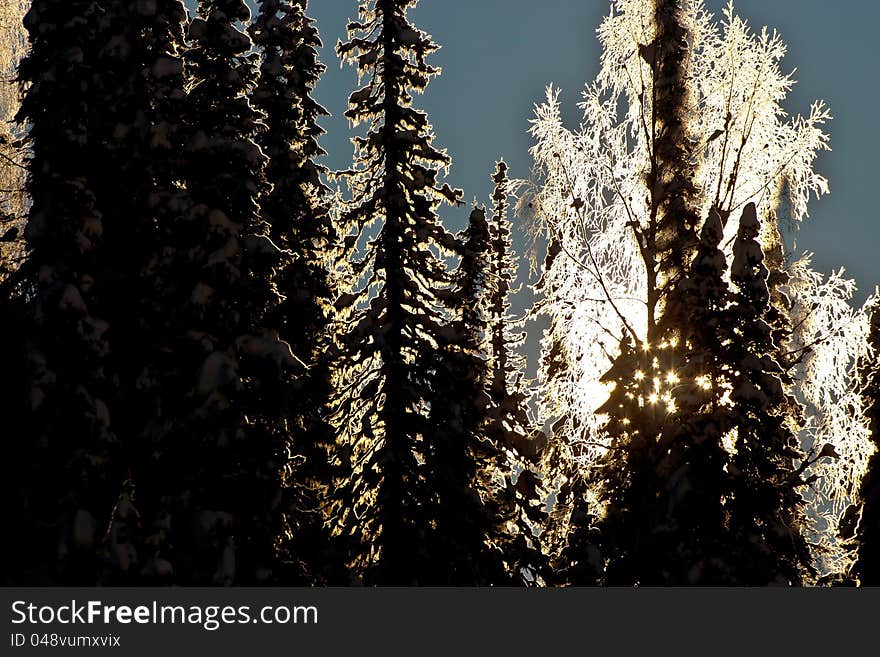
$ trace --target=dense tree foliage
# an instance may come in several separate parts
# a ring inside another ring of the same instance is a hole
[[[148,376],[159,384],[161,409],[155,413],[152,437],[162,475],[162,497],[175,557],[171,562],[178,582],[211,584],[275,582],[276,542],[283,529],[284,513],[278,498],[287,457],[289,434],[284,431],[282,411],[290,377],[304,367],[266,319],[281,300],[272,271],[283,254],[268,236],[269,228],[259,212],[259,196],[269,188],[265,176],[266,159],[255,140],[262,126],[261,115],[247,98],[257,78],[256,55],[240,24],[251,16],[242,0],[205,0],[188,26],[188,47],[184,54],[189,86],[183,115],[184,154],[181,171],[187,194],[182,213],[164,225],[160,250],[154,259],[164,313],[158,348],[165,353],[154,361]]]
[[[546,439],[544,433],[535,427],[528,408],[529,396],[521,378],[525,362],[517,349],[524,344],[525,334],[513,331],[516,321],[511,312],[511,297],[517,269],[512,243],[512,232],[508,209],[514,185],[509,178],[507,164],[502,160],[497,163],[491,179],[493,183],[491,215],[489,219],[485,303],[487,346],[486,358],[489,368],[489,394],[495,406],[488,412],[487,434],[504,454],[504,462],[499,464],[506,498],[505,523],[497,531],[494,541],[503,547],[513,573],[525,574],[527,581],[532,582],[547,574],[545,547],[538,535],[546,520],[545,501],[548,493],[540,466]]]
[[[151,457],[155,448],[149,428],[161,413],[152,403],[154,396],[161,394],[145,374],[151,363],[144,355],[153,353],[163,313],[152,274],[152,259],[157,246],[156,229],[165,225],[181,195],[175,184],[180,175],[179,159],[183,141],[181,126],[185,97],[185,85],[182,59],[184,7],[178,0],[152,4],[123,5],[108,3],[101,6],[100,29],[101,46],[96,65],[103,74],[95,78],[102,102],[89,110],[91,140],[95,150],[94,191],[103,220],[100,233],[103,244],[101,275],[94,292],[102,301],[115,384],[114,396],[108,400],[108,423],[122,440],[119,464],[127,476],[118,482],[117,498],[112,501],[112,515],[103,544],[104,564],[103,581],[114,584],[139,582],[141,577],[163,581],[168,546],[163,543],[162,519],[156,516],[157,474]]]
[[[268,159],[266,175],[273,187],[260,198],[261,214],[273,242],[282,250],[274,279],[283,299],[265,319],[308,367],[285,398],[282,410],[287,431],[292,435],[290,466],[285,474],[286,512],[284,559],[293,570],[287,576],[306,584],[339,580],[341,576],[339,558],[329,547],[326,501],[330,487],[337,476],[329,465],[334,433],[329,421],[332,367],[334,360],[333,320],[336,283],[331,269],[339,238],[329,212],[329,191],[322,181],[325,168],[316,162],[324,153],[317,140],[323,132],[317,120],[328,113],[311,97],[314,87],[324,70],[316,51],[322,44],[312,20],[306,16],[306,1],[263,0],[249,31],[260,52],[260,74],[251,98],[255,107],[263,112],[263,125],[255,139]]]
[[[431,574],[426,576],[425,583],[463,585],[511,584],[515,576],[504,567],[505,553],[499,543],[498,529],[504,526],[508,519],[502,506],[505,480],[505,459],[496,438],[487,431],[486,417],[491,413],[490,376],[483,346],[486,327],[486,294],[490,269],[489,226],[483,209],[477,208],[471,212],[468,226],[461,236],[459,269],[453,276],[453,284],[444,300],[450,315],[450,322],[440,338],[433,366],[431,408],[429,418],[433,430],[427,449],[425,468],[429,489],[436,498],[436,530],[428,535],[425,551],[435,560]]]
[[[871,449],[851,372],[864,348],[865,312],[847,305],[854,288],[838,273],[826,278],[813,272],[807,259],[791,261],[781,238],[781,214],[800,221],[810,195],[827,192],[826,180],[812,170],[814,158],[828,143],[821,126],[829,116],[821,103],[814,104],[808,117],[786,120],[778,104],[792,82],[778,70],[784,47],[777,35],[753,34],[729,6],[718,25],[700,3],[618,1],[598,32],[605,51],[597,80],[586,88],[582,128],[570,132],[562,124],[557,92],[552,89],[533,123],[536,186],[527,204],[551,248],[540,279],[544,295],[532,314],[550,316],[538,389],[544,421],[552,427],[549,451],[562,456],[551,464],[557,481],[586,480],[585,504],[602,522],[606,581],[672,583],[782,581],[812,580],[812,569],[841,572],[851,555],[836,532],[837,521],[854,495]],[[778,543],[770,528],[788,525],[785,573],[779,563],[756,575],[743,569],[749,557],[724,551],[738,537],[734,514],[754,514],[756,526],[746,531],[765,549]],[[758,227],[747,250],[768,271],[746,289],[766,289],[767,300],[744,305],[733,271],[745,261],[733,252],[741,221]],[[739,431],[755,404],[768,404],[784,417],[763,440],[759,456]],[[756,511],[746,494],[739,501],[728,487],[743,491],[737,461],[747,460],[776,492],[761,495],[778,516]],[[745,376],[766,395],[746,399]]]
[[[357,231],[347,243],[366,242],[363,253],[351,261],[351,276],[359,282],[337,305],[348,310],[347,331],[343,336],[342,379],[337,410],[342,456],[350,460],[351,472],[338,506],[342,532],[352,540],[352,569],[369,583],[416,584],[432,571],[432,556],[425,551],[436,504],[426,483],[433,478],[429,472],[432,430],[426,414],[432,405],[430,361],[447,326],[437,291],[449,287],[449,277],[440,255],[454,251],[455,241],[440,222],[435,210],[440,201],[458,203],[461,193],[437,182],[438,169],[449,166],[450,158],[432,145],[433,137],[426,115],[412,106],[412,93],[423,90],[437,70],[425,61],[437,47],[428,36],[410,23],[406,15],[414,0],[371,0],[360,5],[359,20],[349,23],[350,40],[336,47],[342,59],[355,62],[366,85],[351,95],[346,116],[355,124],[366,123],[369,133],[354,140],[359,153],[356,168],[346,175],[353,199],[343,218]]]
[[[419,0],[361,0],[336,54],[357,69],[358,83],[344,114],[357,134],[352,168],[332,173],[323,164],[321,120],[330,114],[313,97],[323,72],[320,35],[304,0],[147,0],[11,0],[0,7],[0,411],[7,420],[1,475],[4,504],[3,583],[34,585],[472,585],[487,586],[876,584],[880,579],[878,367],[880,312],[876,294],[856,308],[854,283],[838,271],[823,276],[791,252],[784,231],[806,217],[809,198],[828,191],[813,162],[828,145],[826,107],[816,102],[807,116],[788,118],[781,105],[793,81],[779,67],[786,48],[776,33],[753,33],[729,5],[717,22],[699,0],[614,0],[598,32],[603,51],[598,77],[585,89],[581,127],[566,129],[556,89],[535,112],[532,179],[516,181],[504,160],[495,164],[489,210],[475,205],[462,232],[450,233],[463,194],[442,181],[453,159],[437,145],[428,116],[413,101],[441,71],[427,61],[440,47],[409,18]],[[534,307],[521,318],[512,311],[519,264],[511,205],[535,232]],[[524,328],[545,320],[536,378],[530,379]]]
[[[89,138],[94,119],[89,109],[101,104],[102,80],[94,73],[102,44],[102,8],[94,2],[58,2],[48,0],[33,3],[23,21],[30,37],[30,51],[21,63],[18,76],[27,87],[18,116],[29,124],[28,190],[31,203],[25,235],[29,258],[16,274],[28,302],[25,315],[26,387],[22,395],[28,414],[23,424],[32,450],[22,467],[31,471],[18,480],[24,485],[29,531],[36,532],[24,563],[36,569],[30,580],[85,584],[95,582],[99,567],[97,555],[101,528],[106,526],[124,474],[119,462],[120,439],[109,423],[108,403],[117,389],[109,357],[107,302],[101,293],[107,253],[103,240],[105,217],[97,206],[96,189],[103,172],[101,149]]]

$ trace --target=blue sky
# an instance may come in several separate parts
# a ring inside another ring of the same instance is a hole
[[[569,122],[575,126],[580,116],[575,106],[584,85],[597,73],[600,51],[594,31],[610,6],[605,0],[424,0],[411,14],[413,21],[443,46],[431,61],[443,68],[443,73],[416,102],[429,113],[439,144],[454,156],[449,182],[465,190],[465,199],[488,197],[490,171],[499,155],[507,159],[514,177],[527,177],[530,168],[528,124],[535,103],[542,100],[545,86],[551,82],[561,88]],[[880,132],[876,118],[880,103],[880,86],[876,82],[880,55],[876,31],[880,21],[880,3],[857,0],[738,0],[735,8],[755,29],[765,25],[779,30],[790,49],[782,67],[787,71],[795,69],[796,85],[785,106],[790,113],[807,113],[812,100],[822,98],[829,103],[835,119],[830,125],[832,152],[821,155],[817,168],[830,179],[831,195],[812,203],[810,216],[797,235],[796,250],[815,252],[816,267],[824,271],[844,265],[865,292],[880,282],[880,259],[875,255],[880,229],[876,200],[876,163],[880,148]],[[351,154],[349,127],[342,116],[348,94],[355,88],[355,73],[349,65],[341,69],[332,48],[344,32],[346,20],[356,14],[356,0],[311,0],[309,12],[317,21],[325,43],[323,58],[328,67],[315,96],[335,115],[323,123],[329,133],[321,142],[329,153],[327,164],[338,169],[349,165]],[[449,228],[459,229],[467,217],[466,208],[443,211]],[[719,14],[725,0],[707,0],[708,7]]]
[[[439,146],[447,148],[454,160],[448,182],[463,189],[467,200],[488,198],[489,175],[497,158],[503,156],[510,165],[513,177],[527,177],[530,168],[528,124],[535,103],[542,101],[545,87],[551,82],[560,87],[568,121],[575,126],[580,118],[576,105],[582,88],[597,72],[600,51],[594,32],[609,8],[606,0],[423,0],[410,17],[443,46],[431,61],[443,68],[443,75],[435,79],[416,103],[430,114]],[[842,266],[857,279],[862,295],[880,282],[880,260],[875,253],[880,237],[876,197],[877,156],[880,152],[880,132],[876,118],[880,103],[880,86],[876,82],[880,59],[876,30],[880,22],[880,4],[863,0],[738,0],[735,9],[757,29],[764,25],[778,29],[790,48],[782,68],[795,71],[796,85],[785,106],[790,113],[807,113],[812,99],[826,99],[835,117],[829,128],[833,151],[820,156],[817,169],[830,179],[831,195],[811,203],[811,215],[796,236],[796,252],[814,251],[816,267],[825,271]],[[321,57],[328,67],[315,95],[334,116],[322,122],[328,133],[321,142],[329,154],[325,162],[332,168],[346,168],[351,162],[350,130],[343,116],[348,95],[355,87],[355,72],[349,65],[341,69],[333,49],[338,39],[343,37],[347,19],[356,15],[358,0],[311,0],[308,13],[316,19],[325,44]],[[460,229],[467,217],[467,208],[443,210],[444,220],[451,229]],[[710,9],[718,15],[726,0],[706,0]]]

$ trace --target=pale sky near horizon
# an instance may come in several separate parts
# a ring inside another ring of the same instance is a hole
[[[600,48],[594,32],[611,7],[608,0],[422,0],[410,16],[416,25],[431,34],[442,47],[430,60],[444,71],[415,102],[428,112],[437,136],[436,143],[453,155],[449,183],[465,191],[465,199],[487,203],[490,188],[489,175],[498,156],[506,158],[513,177],[528,177],[531,162],[528,129],[535,103],[542,102],[547,84],[559,86],[566,120],[572,128],[578,124],[580,92],[598,71]],[[880,54],[877,44],[877,27],[880,23],[880,3],[857,0],[737,0],[735,10],[757,30],[764,26],[778,29],[789,48],[782,70],[794,70],[797,83],[784,106],[790,114],[807,113],[813,99],[825,99],[835,119],[829,124],[832,151],[820,155],[816,169],[830,179],[831,194],[810,204],[810,215],[795,236],[795,253],[812,250],[816,268],[825,272],[842,266],[859,283],[859,300],[880,282],[880,258],[874,253],[880,239],[880,223],[875,196],[880,185],[874,181],[880,147],[880,86],[876,83]],[[340,67],[333,48],[344,35],[347,20],[356,16],[358,0],[310,0],[308,13],[316,20],[324,42],[321,57],[327,68],[315,96],[334,115],[321,123],[329,133],[320,141],[329,154],[324,163],[336,170],[350,166],[352,132],[343,116],[348,94],[356,88],[356,73],[351,66]],[[468,208],[442,210],[447,227],[458,231],[465,224]],[[718,16],[727,0],[705,0],[709,9]]]

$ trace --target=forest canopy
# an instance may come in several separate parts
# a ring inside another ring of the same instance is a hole
[[[442,71],[431,62],[440,45],[412,19],[418,0],[351,0],[352,17],[335,54],[358,73],[346,107],[324,108],[314,97],[325,70],[320,33],[305,0],[201,0],[190,8],[181,1],[23,0],[0,7],[0,298],[5,452],[2,477],[6,524],[19,540],[3,542],[3,583],[25,585],[761,586],[868,585],[880,583],[880,475],[878,401],[880,298],[875,290],[861,306],[843,268],[824,275],[788,240],[830,186],[816,162],[830,146],[830,109],[818,100],[801,116],[784,109],[794,82],[778,32],[752,28],[730,5],[714,16],[702,0],[613,0],[597,32],[602,51],[597,76],[583,89],[578,126],[566,124],[561,90],[551,85],[531,116],[522,108],[534,169],[517,180],[502,155],[484,165],[491,196],[468,205],[447,179],[455,154],[446,151],[418,97]],[[322,120],[332,112],[348,119],[355,153],[350,167],[332,172],[324,162]],[[512,297],[523,283],[535,290],[535,302],[522,317],[513,311]],[[441,218],[441,208],[469,217],[457,234]],[[519,264],[528,258],[533,278],[518,281]],[[530,365],[527,340],[541,344]],[[528,234],[532,252],[515,248]]]

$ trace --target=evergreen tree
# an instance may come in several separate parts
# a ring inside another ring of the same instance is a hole
[[[154,401],[154,421],[149,430],[163,484],[158,506],[170,547],[168,560],[180,584],[270,583],[278,580],[275,545],[285,526],[280,497],[289,437],[284,428],[283,406],[292,374],[303,366],[277,332],[266,326],[266,316],[280,301],[270,273],[282,254],[259,217],[258,197],[267,189],[264,172],[266,158],[254,140],[261,128],[261,117],[246,98],[257,77],[250,39],[238,26],[251,15],[242,0],[204,0],[188,29],[190,46],[183,57],[190,75],[186,114],[183,171],[188,197],[176,206],[181,212],[159,227],[162,241],[154,255],[153,274],[159,307],[165,312],[164,323],[157,331],[156,358],[142,377],[160,394]]]
[[[184,95],[181,64],[177,52],[182,43],[181,23],[186,15],[181,2],[172,1],[131,5],[96,3],[84,9],[91,32],[79,37],[79,51],[67,50],[69,60],[83,65],[74,74],[83,78],[70,96],[82,103],[77,134],[65,129],[66,137],[77,141],[77,154],[63,153],[79,170],[76,185],[86,192],[91,213],[83,215],[82,224],[73,234],[79,252],[58,252],[59,265],[83,270],[82,253],[89,253],[85,272],[81,276],[80,294],[88,303],[88,314],[103,318],[91,328],[93,343],[100,333],[102,357],[101,374],[107,382],[105,396],[95,401],[97,420],[102,431],[127,438],[116,444],[112,466],[103,469],[114,481],[107,482],[105,519],[99,525],[112,527],[101,540],[97,558],[91,558],[94,577],[105,583],[133,582],[156,552],[154,540],[145,541],[138,521],[131,522],[123,533],[106,514],[120,514],[131,506],[130,520],[138,516],[131,504],[137,495],[135,481],[149,485],[157,478],[144,466],[151,450],[139,441],[144,423],[152,419],[144,415],[137,378],[151,343],[147,330],[151,284],[145,275],[157,219],[168,199],[178,196],[177,181],[180,177],[173,164],[181,142],[174,137]],[[37,254],[43,241],[39,203],[31,222]],[[93,513],[77,511],[81,528],[93,524]],[[56,74],[49,70],[40,83],[51,82]],[[72,26],[82,19],[71,14],[67,18]],[[22,273],[26,288],[28,274]]]
[[[292,438],[292,450],[297,456],[286,476],[288,537],[284,559],[297,566],[298,573],[289,575],[304,583],[325,582],[340,577],[328,543],[326,515],[323,508],[334,474],[330,466],[330,449],[334,438],[328,419],[331,390],[330,370],[335,346],[331,337],[336,284],[329,271],[330,259],[338,238],[327,207],[328,190],[320,180],[325,170],[315,159],[325,154],[317,142],[323,132],[316,120],[328,113],[310,96],[324,68],[316,54],[322,43],[311,19],[306,16],[306,1],[262,0],[258,14],[249,31],[261,55],[260,75],[252,95],[253,105],[264,113],[264,128],[256,138],[268,160],[266,175],[272,189],[261,198],[261,217],[268,223],[271,238],[284,252],[277,267],[276,283],[284,298],[266,319],[309,367],[308,373],[300,378],[285,411]]]
[[[431,572],[424,575],[423,583],[438,585],[495,585],[512,583],[516,575],[505,568],[502,545],[495,529],[509,520],[499,498],[504,488],[506,459],[494,438],[486,433],[486,416],[491,412],[492,402],[489,392],[489,370],[483,352],[483,337],[487,329],[485,297],[489,275],[489,228],[484,209],[476,208],[471,212],[468,226],[460,238],[460,265],[453,278],[453,286],[443,295],[452,320],[441,334],[433,361],[432,394],[429,418],[433,433],[426,446],[425,469],[428,489],[431,493],[431,512],[435,517],[435,530],[429,534],[424,548],[432,563]]]
[[[105,583],[132,583],[167,570],[162,519],[157,517],[156,499],[163,474],[152,467],[154,448],[148,430],[160,412],[150,401],[161,392],[150,387],[148,372],[156,355],[157,332],[161,333],[165,309],[156,292],[152,260],[162,228],[177,215],[186,198],[179,185],[182,177],[181,155],[185,137],[182,127],[185,96],[183,62],[185,8],[179,0],[163,0],[151,3],[103,3],[100,21],[101,46],[94,65],[100,72],[96,84],[103,101],[90,109],[88,132],[93,149],[94,191],[103,219],[101,234],[104,245],[93,294],[100,300],[100,311],[112,328],[107,333],[115,384],[113,397],[108,400],[108,421],[118,435],[126,437],[119,457],[128,477],[119,482],[118,497],[104,547],[104,566],[101,578]],[[146,504],[142,518],[137,509],[142,499]]]
[[[512,533],[499,527],[495,540],[505,546],[504,550],[516,573],[529,572],[533,576],[546,569],[545,559],[537,542],[536,529],[545,523],[544,500],[547,494],[538,468],[546,438],[541,430],[533,430],[527,407],[528,400],[520,382],[525,361],[514,352],[526,339],[523,333],[513,334],[511,327],[515,320],[510,311],[511,286],[516,276],[516,264],[514,260],[508,211],[508,202],[512,191],[506,162],[498,161],[493,176],[492,210],[489,231],[488,275],[486,283],[487,359],[490,371],[489,392],[494,404],[488,415],[488,435],[503,451],[506,462],[501,465],[499,475],[504,482],[505,497],[510,518],[508,526],[516,528]]]
[[[666,557],[674,564],[677,559],[677,580],[687,584],[720,585],[737,583],[737,576],[725,561],[731,550],[725,524],[725,501],[730,502],[727,471],[728,455],[724,443],[730,430],[724,398],[729,386],[731,369],[725,351],[736,338],[731,329],[730,290],[725,278],[728,263],[721,246],[724,230],[722,213],[712,207],[701,230],[699,246],[686,278],[682,282],[671,306],[667,310],[663,320],[677,325],[681,344],[681,368],[665,373],[675,419],[664,426],[661,446],[668,451],[661,461],[668,476],[661,499],[678,526],[677,550]]]
[[[777,360],[781,355],[770,326],[779,314],[771,305],[762,251],[757,241],[759,229],[755,205],[748,203],[740,219],[731,276],[738,292],[730,291],[723,277],[727,266],[720,248],[722,229],[720,213],[713,209],[703,227],[701,244],[691,268],[665,318],[681,328],[684,360],[680,371],[669,373],[675,422],[664,425],[656,442],[648,441],[656,456],[643,464],[630,464],[631,480],[657,475],[655,496],[636,491],[628,501],[612,503],[609,517],[624,507],[647,539],[622,541],[642,548],[625,554],[620,563],[609,563],[608,579],[613,583],[621,571],[638,581],[638,572],[661,573],[663,583],[763,585],[770,583],[798,584],[811,572],[810,557],[803,534],[806,525],[800,488],[806,485],[803,470],[827,453],[804,455],[790,427],[799,417],[799,406],[783,389],[790,381]]]
[[[611,371],[622,392],[615,388],[607,406],[626,439],[612,444],[607,477],[608,511],[602,525],[611,555],[606,574],[606,583],[750,585],[798,584],[811,572],[800,488],[807,484],[801,475],[810,462],[787,424],[799,414],[796,402],[784,392],[785,377],[767,318],[773,315],[762,252],[757,241],[759,226],[754,204],[748,204],[740,221],[731,274],[738,291],[730,291],[724,277],[727,262],[719,249],[722,233],[720,213],[713,210],[703,227],[698,253],[665,318],[681,328],[683,365],[665,374],[655,359],[643,363],[632,349],[623,349],[630,367]],[[668,403],[668,415],[657,422],[656,406]],[[673,387],[667,396],[658,398],[665,383]]]
[[[610,554],[605,580],[610,584],[641,582],[645,584],[731,584],[724,559],[730,546],[725,545],[723,505],[726,455],[722,440],[726,425],[722,402],[727,374],[723,350],[730,342],[729,292],[724,276],[728,263],[719,248],[723,234],[720,214],[713,209],[703,226],[695,258],[665,312],[664,321],[676,325],[681,345],[670,345],[664,351],[676,350],[676,356],[639,354],[625,340],[620,357],[604,380],[615,385],[603,410],[610,415],[609,432],[618,439],[612,445],[605,473],[608,511],[602,525]],[[666,370],[660,365],[663,360],[680,366]]]
[[[863,388],[862,394],[870,423],[871,437],[878,449],[870,458],[866,475],[863,479],[860,492],[861,512],[854,530],[857,548],[857,558],[851,569],[850,575],[863,586],[876,586],[880,581],[880,366],[877,361],[880,357],[880,303],[875,303],[871,316],[869,343],[873,353],[861,363],[860,371]]]
[[[363,256],[352,264],[352,276],[363,283],[339,299],[338,306],[350,314],[343,342],[341,395],[337,407],[342,461],[351,460],[352,474],[337,503],[341,533],[352,545],[351,563],[356,576],[371,584],[417,584],[434,567],[424,549],[431,531],[431,492],[425,484],[435,476],[425,472],[433,432],[427,417],[432,400],[430,363],[447,321],[436,293],[450,284],[440,255],[454,251],[454,239],[444,230],[435,211],[439,202],[459,203],[460,193],[437,183],[438,168],[449,166],[450,158],[432,145],[433,135],[426,114],[412,107],[412,92],[422,91],[438,70],[424,61],[438,47],[408,20],[407,13],[417,0],[371,0],[361,3],[358,20],[349,23],[350,40],[336,47],[343,60],[355,61],[366,85],[351,95],[346,116],[355,124],[368,123],[368,135],[354,139],[359,154],[356,168],[346,174],[355,198],[345,218],[357,231],[347,241],[352,248],[359,237],[367,241]],[[375,228],[376,235],[367,235],[366,227]]]
[[[107,401],[113,396],[116,383],[109,365],[108,323],[98,310],[102,300],[97,297],[103,253],[103,217],[95,201],[95,150],[90,137],[91,109],[102,102],[100,77],[96,71],[97,51],[101,44],[101,6],[95,1],[35,0],[24,18],[32,48],[19,67],[19,78],[27,87],[17,119],[30,125],[27,191],[32,199],[25,234],[29,260],[16,275],[27,303],[24,331],[27,374],[25,400],[27,413],[19,427],[32,450],[17,476],[27,507],[25,520],[30,548],[20,565],[24,582],[92,585],[97,581],[100,529],[106,526],[124,474],[118,457],[120,440],[109,424]]]
[[[516,276],[516,267],[512,254],[511,236],[509,220],[507,216],[510,183],[507,173],[508,167],[502,159],[497,163],[495,172],[492,177],[494,187],[492,196],[493,206],[490,228],[492,252],[491,259],[491,293],[488,301],[490,314],[490,337],[493,398],[498,402],[508,395],[511,374],[519,369],[517,359],[512,355],[512,350],[521,345],[524,339],[524,334],[513,335],[509,328],[513,320],[510,311],[510,301],[511,285]]]
[[[485,209],[473,209],[468,226],[460,238],[460,263],[450,290],[442,295],[451,314],[450,330],[443,332],[434,361],[433,394],[429,419],[435,431],[426,460],[429,488],[436,494],[436,529],[427,550],[434,564],[433,582],[447,584],[527,584],[547,575],[535,531],[544,519],[539,476],[520,450],[533,449],[528,455],[534,460],[538,455],[531,443],[521,396],[505,393],[494,401],[490,331],[493,319],[492,296],[499,292],[492,268],[496,248],[491,239],[493,226],[486,221]]]
[[[499,432],[496,438],[522,466],[539,461],[545,440],[540,432],[534,433],[530,431],[531,422],[528,416],[526,396],[522,389],[521,378],[525,362],[515,351],[524,343],[525,333],[512,333],[511,327],[516,321],[510,311],[511,285],[516,276],[516,264],[513,257],[510,222],[508,216],[508,202],[511,192],[506,163],[499,161],[492,179],[495,185],[492,196],[493,206],[489,225],[490,251],[487,257],[488,272],[486,286],[486,298],[488,362],[490,369],[490,392],[497,409],[494,425]]]
[[[766,318],[772,315],[767,279],[769,274],[759,242],[760,225],[754,204],[748,204],[740,220],[730,277],[735,287],[731,315],[737,319],[734,330],[738,339],[730,343],[730,360],[735,364],[731,384],[732,424],[736,434],[733,456],[728,471],[733,479],[728,523],[738,549],[736,554],[739,582],[751,585],[778,583],[800,585],[812,571],[811,559],[805,538],[804,500],[799,490],[806,484],[801,475],[811,459],[831,456],[824,449],[818,454],[804,455],[789,422],[799,416],[798,403],[785,392],[786,373],[778,362],[779,350],[772,337],[773,331]]]

